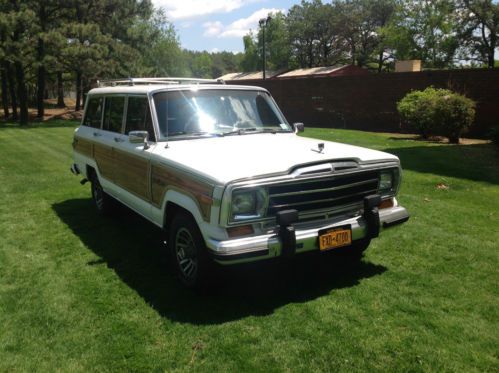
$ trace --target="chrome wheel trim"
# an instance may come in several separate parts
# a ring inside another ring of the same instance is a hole
[[[195,245],[194,240],[189,230],[185,228],[181,228],[176,232],[175,239],[175,254],[178,265],[179,268],[183,277],[188,280],[194,280],[197,274],[198,264],[197,254]]]

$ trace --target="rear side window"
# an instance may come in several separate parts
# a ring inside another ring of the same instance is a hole
[[[101,124],[103,105],[103,97],[91,97],[88,101],[84,120],[83,125],[95,128],[100,128]]]
[[[121,132],[123,117],[125,97],[106,97],[105,104],[103,129],[108,131],[120,133]]]
[[[147,97],[130,96],[128,99],[128,106],[127,110],[125,130],[125,134],[128,135],[130,131],[147,131],[149,135],[149,139],[152,141],[156,141],[152,123],[148,100],[147,101]]]

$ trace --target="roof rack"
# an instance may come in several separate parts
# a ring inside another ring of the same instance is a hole
[[[97,86],[100,87],[128,86],[140,85],[163,84],[161,85],[170,84],[226,84],[222,79],[208,79],[188,78],[166,77],[159,77],[157,78],[126,78],[122,79],[102,80],[97,80]]]

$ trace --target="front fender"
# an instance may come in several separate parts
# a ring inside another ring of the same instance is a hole
[[[175,190],[168,190],[165,196],[163,206],[163,211],[167,212],[166,211],[166,205],[169,201],[183,208],[192,214],[198,225],[201,226],[204,222],[199,205],[191,196],[187,195]]]

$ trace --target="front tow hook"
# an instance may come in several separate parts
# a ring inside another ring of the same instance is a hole
[[[379,194],[375,194],[364,197],[364,212],[363,216],[366,222],[367,228],[367,238],[375,238],[379,236],[380,226],[379,210],[378,207],[381,202],[381,197]]]
[[[284,257],[291,257],[295,255],[296,249],[296,235],[295,228],[292,224],[298,221],[298,210],[284,210],[280,211],[276,214],[276,221],[279,226],[279,236],[281,243],[282,247],[281,254]]]

